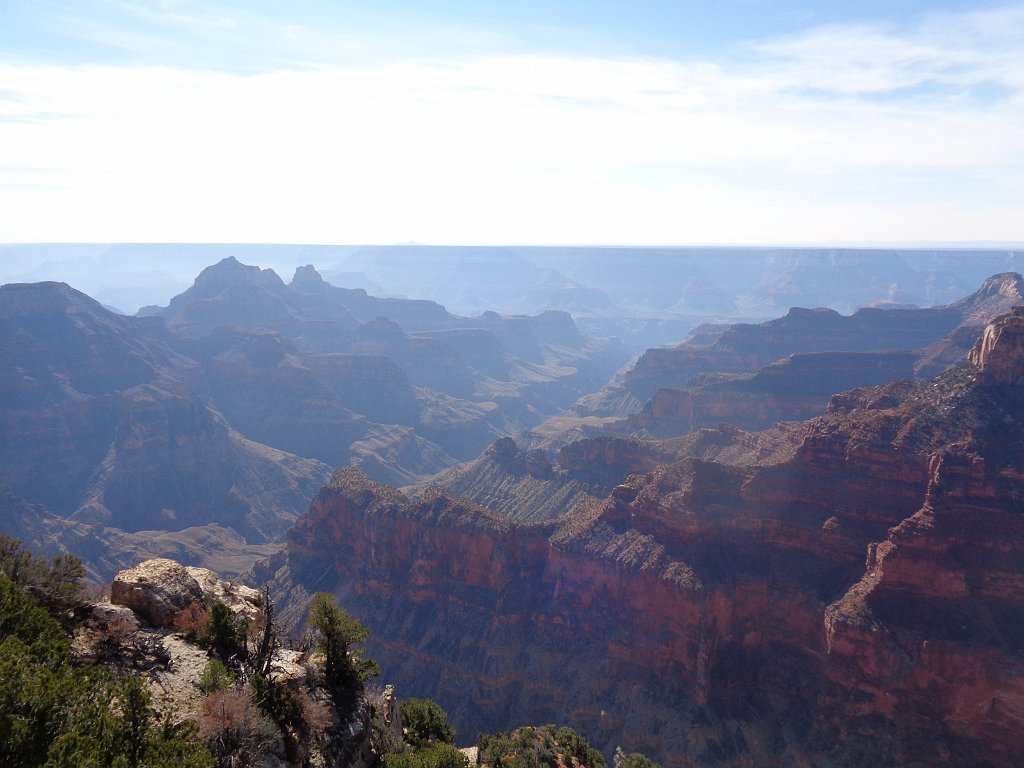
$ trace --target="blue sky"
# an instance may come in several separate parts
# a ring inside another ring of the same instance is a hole
[[[386,242],[483,243],[850,243],[1024,241],[1024,3],[775,1],[593,3],[383,2],[10,2],[0,0],[0,241]]]

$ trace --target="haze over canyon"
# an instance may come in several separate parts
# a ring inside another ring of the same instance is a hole
[[[646,753],[667,766],[837,765],[1019,765],[1024,759],[1024,410],[1024,285],[1017,251],[350,247],[118,246],[0,246],[8,272],[79,275],[104,301],[68,282],[8,282],[0,290],[0,529],[42,555],[75,554],[98,585],[147,558],[164,557],[268,587],[283,625],[300,632],[315,592],[329,592],[372,633],[365,647],[400,695],[436,699],[463,735],[553,722],[573,726],[609,757],[617,746]],[[160,265],[172,251],[186,262],[207,260],[186,287]],[[289,279],[245,256],[295,262]],[[113,268],[130,252],[138,269],[129,275]],[[127,316],[104,304],[140,308]]]

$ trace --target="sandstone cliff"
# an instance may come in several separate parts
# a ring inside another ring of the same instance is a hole
[[[261,568],[296,605],[313,589],[333,589],[375,632],[371,650],[410,693],[437,697],[464,730],[507,728],[523,722],[567,721],[608,750],[617,743],[655,755],[669,765],[983,765],[1009,768],[1024,761],[1023,572],[1024,425],[1019,407],[1019,313],[995,321],[975,355],[979,365],[954,369],[933,380],[859,389],[834,397],[825,415],[803,425],[799,447],[773,455],[735,448],[729,463],[694,457],[634,474],[603,499],[554,524],[525,525],[437,490],[415,501],[349,470],[338,471],[290,533],[286,550]]]

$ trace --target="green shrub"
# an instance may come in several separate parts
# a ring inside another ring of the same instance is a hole
[[[400,701],[399,706],[403,726],[406,730],[407,734],[406,738],[413,747],[421,748],[433,741],[448,743],[453,743],[455,739],[455,730],[448,722],[448,715],[435,701],[413,698]]]
[[[117,682],[104,668],[79,668],[72,663],[69,642],[60,625],[37,600],[6,575],[0,574],[0,765],[10,768],[101,766],[164,768],[213,768],[215,760],[187,731],[167,723],[156,725],[151,722],[149,695],[140,679],[131,676]],[[71,584],[75,579],[68,570],[47,570],[59,584]],[[34,569],[39,562],[26,554],[18,560]],[[60,604],[59,589],[50,593],[50,605]],[[25,578],[25,570],[15,569],[18,578]]]
[[[56,556],[49,563],[42,557],[37,558],[23,548],[19,540],[0,534],[0,573],[8,578],[24,591],[32,595],[40,605],[53,615],[58,616],[85,604],[85,593],[80,581],[87,573],[79,558],[71,556]]]
[[[206,665],[201,674],[198,685],[203,692],[207,694],[233,687],[235,680],[234,676],[226,666],[219,659],[211,659]]]
[[[555,728],[552,724],[539,728],[525,727],[511,733],[500,733],[492,735],[481,734],[479,741],[480,761],[496,768],[560,768],[571,765],[574,759],[582,768],[607,768],[601,752],[590,746],[586,739],[569,727]]]
[[[210,613],[206,626],[200,640],[200,644],[217,652],[226,658],[234,657],[241,658],[245,655],[246,625],[244,618],[237,616],[233,610],[222,602],[218,601],[211,606]]]
[[[661,768],[660,764],[653,761],[645,755],[637,752],[623,755],[621,761],[616,761],[615,768]],[[622,755],[621,751],[617,751],[616,756]]]
[[[385,768],[469,768],[469,760],[464,754],[452,745],[444,742],[437,742],[414,752],[385,754]]]

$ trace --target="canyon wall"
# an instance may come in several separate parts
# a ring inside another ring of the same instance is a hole
[[[415,501],[350,469],[338,470],[291,532],[286,549],[260,567],[259,577],[272,578],[296,622],[311,591],[329,590],[374,631],[369,650],[409,694],[436,697],[463,732],[508,728],[522,723],[567,722],[607,751],[618,745],[647,752],[669,766],[914,765],[1016,766],[1024,760],[1024,513],[1024,417],[1019,410],[1021,360],[1013,315],[998,320],[978,345],[974,365],[954,369],[933,380],[859,389],[834,397],[824,415],[805,424],[798,448],[768,460],[736,452],[728,462],[691,457],[630,476],[602,499],[556,522],[523,524],[435,489]]]

